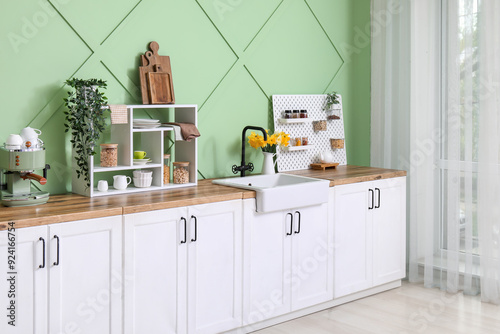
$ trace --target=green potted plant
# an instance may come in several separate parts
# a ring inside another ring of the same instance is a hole
[[[333,106],[340,104],[340,97],[337,92],[336,93],[335,91],[330,94],[325,94],[327,95],[326,100],[326,104],[325,111],[334,109]]]
[[[74,89],[68,93],[68,97],[64,99],[65,106],[69,109],[63,113],[66,115],[65,132],[71,132],[71,142],[75,156],[77,167],[76,173],[78,178],[83,177],[86,182],[87,188],[90,187],[89,166],[89,157],[95,155],[95,146],[105,128],[105,118],[102,106],[107,105],[107,99],[99,89],[105,89],[107,86],[106,81],[95,79],[84,80],[74,78],[66,81],[67,85]]]
[[[324,111],[326,111],[327,116],[327,120],[331,120],[340,119],[340,112],[336,112],[337,108],[335,106],[340,104],[340,97],[337,92],[336,93],[335,91],[330,94],[326,94],[326,105],[324,109]]]

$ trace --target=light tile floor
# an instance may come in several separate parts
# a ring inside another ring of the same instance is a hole
[[[465,296],[461,293],[454,295],[448,294],[438,289],[426,289],[422,285],[403,282],[402,287],[342,305],[304,317],[255,332],[259,334],[323,334],[330,333],[341,334],[374,333],[387,334],[392,333],[399,334],[428,333],[450,334],[461,333],[473,334],[477,333],[486,334],[500,333],[500,306],[481,302],[479,296]]]

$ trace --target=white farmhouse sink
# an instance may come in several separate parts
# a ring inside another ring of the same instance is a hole
[[[235,177],[222,179],[218,179],[211,181],[216,184],[244,189],[256,191],[256,212],[267,212],[291,209],[328,202],[328,197],[329,181],[318,179],[287,174],[279,174],[250,176],[244,177]]]

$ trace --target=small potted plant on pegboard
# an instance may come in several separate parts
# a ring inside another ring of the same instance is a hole
[[[327,116],[327,120],[333,120],[340,119],[340,95],[336,92],[335,91],[330,94],[326,94],[326,104],[324,109],[322,110],[326,111]]]

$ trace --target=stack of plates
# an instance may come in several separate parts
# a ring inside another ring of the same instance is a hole
[[[144,165],[152,161],[151,160],[150,158],[145,158],[143,159],[133,159],[133,164],[136,165]]]
[[[133,127],[139,129],[150,129],[157,128],[161,126],[160,120],[150,119],[134,119],[133,122]]]

